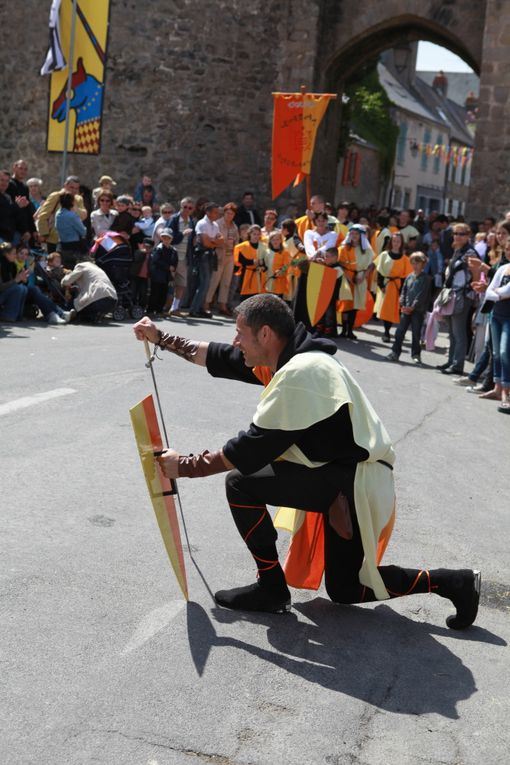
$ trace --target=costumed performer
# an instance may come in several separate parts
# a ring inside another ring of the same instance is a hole
[[[264,270],[263,260],[266,247],[261,240],[261,227],[254,223],[247,231],[248,239],[235,247],[234,261],[241,267],[241,285],[240,290],[241,300],[251,295],[265,292],[265,284],[266,276]]]
[[[382,340],[386,343],[391,342],[390,331],[392,324],[398,324],[400,320],[400,293],[405,279],[413,270],[409,259],[404,250],[404,235],[400,232],[392,234],[388,250],[382,252],[374,261],[378,275],[378,287],[375,306],[375,312],[378,318],[384,322],[384,334]]]
[[[303,262],[305,257],[304,246],[297,236],[295,221],[290,218],[283,220],[281,228],[283,239],[283,245],[290,255],[291,263],[287,271],[288,283],[288,290],[284,298],[291,305],[297,290],[298,281],[301,275],[299,264]]]
[[[266,268],[266,292],[278,295],[282,300],[288,291],[288,278],[287,273],[291,260],[289,252],[283,245],[283,239],[282,232],[278,229],[276,229],[268,235],[268,243],[265,251],[263,257],[264,264]]]
[[[374,256],[368,240],[364,226],[358,224],[354,224],[339,249],[339,263],[344,273],[340,289],[338,310],[342,313],[342,329],[341,336],[356,340],[356,336],[353,332],[357,311],[365,309],[367,297],[367,285],[370,274],[374,267],[373,262]]]
[[[310,198],[310,207],[303,216],[296,218],[295,222],[299,238],[304,242],[304,236],[306,231],[315,227],[315,215],[319,212],[326,212],[328,219],[329,228],[337,233],[342,241],[346,234],[346,228],[336,217],[327,213],[325,198],[321,195],[315,195]]]
[[[305,230],[303,242],[305,253],[307,260],[299,266],[302,274],[299,280],[294,300],[293,309],[295,320],[303,323],[307,329],[312,330],[313,326],[308,311],[307,297],[308,265],[318,257],[322,258],[325,251],[329,248],[337,246],[339,235],[329,227],[329,215],[324,210],[312,214],[314,228]]]
[[[296,326],[290,308],[275,295],[253,295],[236,308],[236,334],[232,345],[191,340],[163,333],[146,316],[134,326],[135,335],[204,368],[213,376],[266,385],[250,425],[216,450],[183,457],[169,448],[157,459],[167,478],[198,477],[229,471],[226,480],[227,498],[235,523],[256,564],[258,578],[254,584],[216,592],[215,599],[220,606],[237,610],[283,613],[290,609],[290,593],[276,548],[277,534],[266,504],[296,509],[304,516],[324,518],[325,588],[333,602],[356,603],[393,598],[414,593],[434,593],[451,600],[457,612],[446,620],[449,628],[465,629],[476,619],[480,588],[480,572],[471,570],[423,570],[377,565],[390,535],[394,518],[393,446],[384,426],[356,381],[335,357],[336,347],[334,341],[312,338],[301,325]]]

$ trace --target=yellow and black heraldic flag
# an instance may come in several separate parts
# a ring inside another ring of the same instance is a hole
[[[67,63],[65,68],[51,72],[48,117],[48,132],[47,147],[48,151],[64,151],[65,125],[67,106],[66,93],[69,73],[68,66],[72,66],[71,97],[69,104],[70,120],[67,149],[69,153],[99,154],[100,150],[109,18],[110,0],[78,0],[76,7],[75,34],[73,61],[70,60],[70,49],[72,22],[73,0],[62,0],[59,13],[61,50]]]

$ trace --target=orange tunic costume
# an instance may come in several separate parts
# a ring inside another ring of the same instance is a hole
[[[375,260],[376,267],[379,274],[384,277],[385,285],[385,291],[378,289],[375,311],[379,319],[396,324],[400,322],[400,292],[404,279],[413,271],[408,257],[404,255],[397,259],[391,258],[389,252],[385,251],[378,256]]]
[[[267,248],[261,243],[255,248],[248,240],[237,245],[234,252],[234,261],[238,263],[242,270],[242,282],[240,292],[241,295],[252,295],[266,292],[265,288],[266,276],[262,268],[258,266],[258,261],[263,260]]]
[[[284,299],[289,302],[293,300],[295,294],[297,289],[297,285],[301,272],[301,271],[298,265],[293,265],[294,262],[302,259],[304,255],[297,247],[292,236],[288,239],[284,241],[284,247],[289,254],[291,261],[287,271],[288,283],[288,288],[287,292],[284,296]]]
[[[265,251],[263,258],[267,269],[265,276],[265,284],[266,292],[284,296],[287,294],[289,288],[288,271],[288,267],[291,261],[290,253],[284,248],[280,251],[275,251],[268,247]],[[284,270],[283,274],[278,276],[272,276],[278,272],[283,268]]]
[[[350,245],[342,245],[339,249],[339,264],[343,271],[343,277],[339,295],[339,302],[336,309],[341,312],[364,309],[366,304],[367,279],[363,279],[359,284],[355,284],[355,278],[358,272],[366,272],[369,268],[373,259],[373,251],[369,246],[363,253],[359,247],[354,247]]]

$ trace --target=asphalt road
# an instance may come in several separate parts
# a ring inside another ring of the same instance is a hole
[[[464,633],[447,630],[444,619],[453,610],[448,602],[431,594],[385,603],[346,607],[332,605],[323,592],[294,591],[292,614],[281,616],[238,614],[215,608],[209,591],[252,582],[255,569],[231,521],[222,488],[223,476],[179,483],[194,564],[186,553],[190,603],[183,602],[164,551],[147,495],[127,410],[152,390],[142,345],[134,340],[130,325],[48,327],[37,324],[0,327],[1,578],[0,597],[0,764],[5,765],[270,765],[407,765],[411,764],[494,765],[508,763],[510,706],[508,689],[510,620],[509,499],[510,418],[498,413],[494,402],[480,401],[428,366],[442,362],[442,354],[424,354],[425,368],[412,366],[407,352],[399,366],[383,360],[388,351],[375,324],[360,334],[361,343],[341,343],[339,354],[363,386],[395,442],[397,454],[398,521],[385,561],[420,567],[477,567],[483,571],[483,597],[477,625]],[[260,389],[210,378],[205,371],[168,354],[155,367],[171,442],[182,453],[217,447],[250,421]],[[231,322],[173,323],[184,336],[228,341],[233,335]]]

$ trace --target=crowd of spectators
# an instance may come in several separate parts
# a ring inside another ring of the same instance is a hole
[[[145,174],[131,193],[119,192],[112,176],[102,175],[93,191],[69,175],[62,188],[46,193],[41,178],[28,178],[28,163],[18,159],[10,170],[0,170],[0,321],[17,321],[38,316],[52,324],[100,320],[119,309],[139,318],[144,312],[167,318],[209,319],[214,313],[229,318],[235,305],[249,295],[268,291],[291,303],[296,316],[314,333],[337,337],[356,342],[355,328],[375,318],[379,323],[382,343],[391,344],[388,361],[399,362],[407,330],[411,328],[411,360],[420,365],[422,348],[433,349],[439,328],[446,327],[449,343],[447,361],[438,368],[470,393],[498,400],[500,412],[510,412],[510,213],[499,221],[489,215],[480,223],[435,212],[365,208],[344,201],[335,206],[316,194],[302,216],[294,203],[284,211],[258,210],[253,192],[246,191],[239,202],[217,203],[202,197],[185,196],[178,205],[161,200],[151,178]],[[329,305],[314,324],[310,321],[305,288],[312,262],[332,269]],[[475,362],[471,373],[464,375],[465,360]]]

